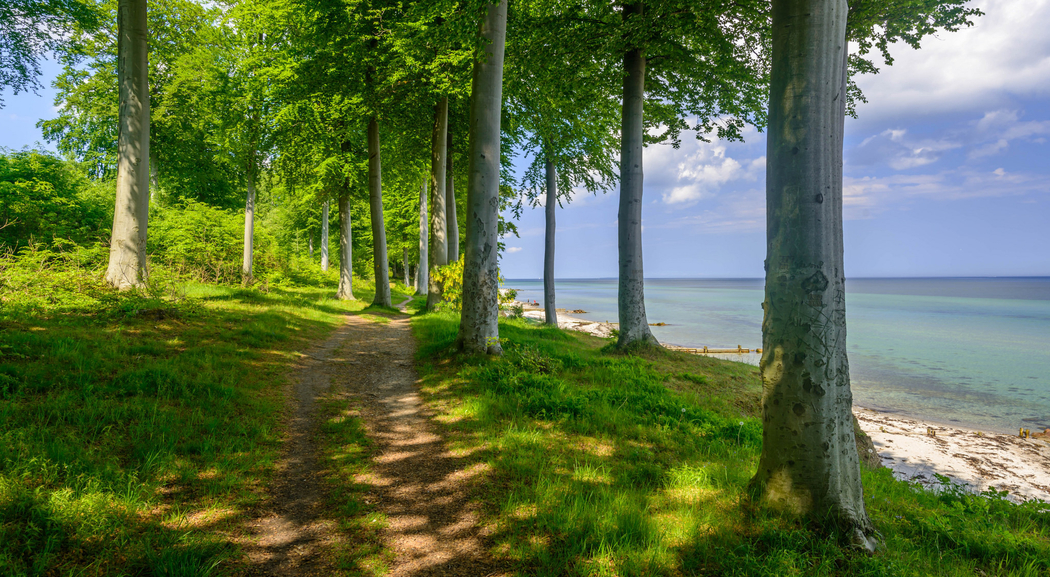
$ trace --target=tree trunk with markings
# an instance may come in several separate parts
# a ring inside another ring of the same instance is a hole
[[[865,509],[854,432],[847,352],[842,232],[842,155],[846,86],[846,0],[773,0],[772,11],[772,60],[767,149],[767,248],[762,357],[760,367],[763,384],[763,447],[758,470],[749,487],[752,499],[766,506],[814,519],[850,537],[855,546],[872,552],[876,545],[875,532]]]
[[[502,100],[502,83],[507,14],[507,0],[503,0],[497,4],[488,4],[480,30],[485,54],[474,61],[469,131],[469,158],[462,311],[457,343],[467,353],[501,354],[498,327],[498,298],[499,294],[498,261],[499,193],[500,175],[500,119]]]
[[[624,348],[639,344],[659,344],[649,329],[644,301],[644,281],[642,240],[643,150],[644,125],[643,120],[644,87],[646,68],[646,57],[643,49],[636,48],[625,51],[622,107],[620,191],[618,221],[619,280],[618,287],[619,334],[617,347]],[[623,6],[624,20],[642,13],[642,2]]]

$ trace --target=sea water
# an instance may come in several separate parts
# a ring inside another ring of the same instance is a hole
[[[995,432],[1014,433],[1022,426],[1036,431],[1050,427],[1050,278],[847,279],[847,344],[854,404],[932,421]],[[692,347],[761,348],[763,281],[759,279],[647,279],[644,287],[648,322],[667,324],[651,328],[660,342]],[[616,279],[557,280],[557,306],[587,311],[573,316],[599,321],[617,322]],[[505,286],[518,289],[518,299],[542,301],[541,280],[508,280]],[[757,364],[758,354],[739,356],[742,361]]]

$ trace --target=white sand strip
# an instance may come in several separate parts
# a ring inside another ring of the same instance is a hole
[[[1046,440],[968,430],[906,418],[855,406],[854,411],[863,430],[871,437],[884,465],[893,470],[895,477],[916,482],[933,489],[941,486],[934,475],[942,475],[975,491],[982,491],[989,488],[1008,492],[1013,500],[1037,499],[1050,503],[1050,443]]]
[[[560,310],[557,314],[559,328],[587,333],[597,337],[608,338],[612,337],[612,332],[616,327],[616,323],[611,323],[592,321],[571,316]],[[523,317],[541,322],[545,322],[545,314],[544,310],[531,307],[522,303],[516,303],[524,307]]]

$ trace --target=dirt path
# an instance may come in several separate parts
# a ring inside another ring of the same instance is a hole
[[[327,517],[324,510],[324,489],[315,437],[317,430],[316,401],[329,391],[333,380],[343,368],[329,360],[345,342],[350,332],[348,324],[341,327],[325,341],[306,351],[294,377],[290,402],[292,414],[288,424],[282,457],[277,466],[277,473],[270,491],[271,497],[249,525],[250,538],[244,544],[249,564],[248,575],[285,576],[329,575],[334,573],[334,560],[330,552],[343,538],[335,521]]]
[[[424,411],[416,386],[417,378],[413,362],[415,345],[406,316],[394,316],[388,320],[374,315],[353,315],[330,339],[309,352],[295,385],[296,407],[274,491],[273,513],[260,519],[255,529],[256,544],[248,554],[261,575],[326,575],[335,573],[328,551],[342,539],[335,523],[325,516],[316,447],[312,439],[316,427],[315,400],[326,394],[343,395],[356,399],[365,428],[377,447],[370,474],[360,476],[357,481],[372,487],[367,500],[389,519],[383,538],[396,555],[390,566],[390,577],[444,575],[485,576],[502,574],[486,552],[485,538],[469,494],[470,481],[481,469],[467,467],[465,460],[449,453]]]

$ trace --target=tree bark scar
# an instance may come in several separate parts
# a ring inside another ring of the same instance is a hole
[[[829,279],[819,270],[802,282],[802,289],[808,293],[821,293],[826,290],[829,284]]]

